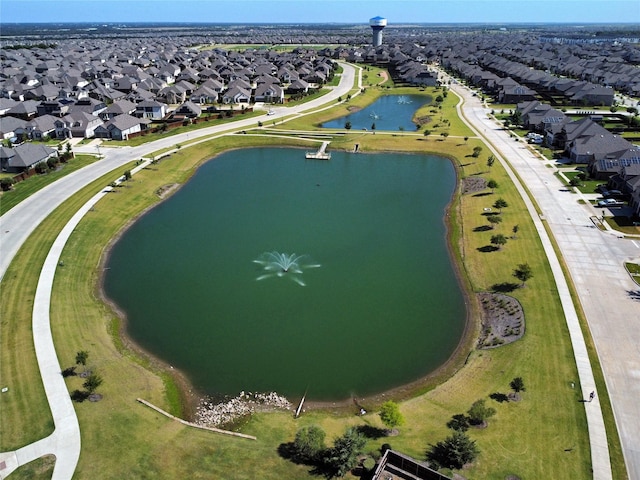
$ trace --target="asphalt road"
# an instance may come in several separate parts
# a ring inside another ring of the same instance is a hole
[[[464,113],[481,134],[501,152],[526,186],[542,213],[541,219],[549,226],[568,269],[594,341],[609,393],[630,479],[640,480],[640,288],[629,276],[623,266],[624,262],[640,260],[640,240],[623,238],[614,232],[604,232],[595,227],[593,218],[611,213],[577,201],[583,196],[572,192],[563,185],[546,163],[534,155],[525,143],[513,141],[488,115],[491,110],[483,106],[478,97],[472,97],[466,89],[454,85],[455,90],[465,97]]]

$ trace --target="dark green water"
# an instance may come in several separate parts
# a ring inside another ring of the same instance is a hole
[[[235,395],[241,391],[276,391],[282,395],[299,396],[308,388],[308,399],[333,400],[376,393],[416,380],[443,364],[454,350],[464,329],[466,309],[447,251],[443,215],[455,186],[455,171],[448,160],[432,156],[389,154],[364,155],[334,152],[331,161],[305,160],[301,149],[247,149],[228,152],[205,164],[180,191],[139,219],[113,247],[106,272],[105,292],[128,315],[128,333],[141,346],[184,372],[202,393]],[[321,264],[298,275],[307,286],[301,286],[288,275],[257,280],[266,271],[253,261],[267,251],[310,255],[304,262]]]

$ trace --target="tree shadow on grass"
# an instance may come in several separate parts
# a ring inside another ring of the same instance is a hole
[[[502,282],[504,283],[495,284],[491,286],[491,291],[494,292],[503,293],[507,293],[512,292],[520,287],[520,285],[515,283],[509,282]]]
[[[487,245],[482,247],[477,248],[478,251],[484,253],[488,253],[493,252],[499,250],[499,248],[495,246],[491,245]]]
[[[326,478],[332,478],[335,476],[333,470],[323,462],[322,455],[316,460],[303,459],[298,456],[294,442],[289,442],[285,443],[282,443],[278,446],[277,451],[280,457],[293,463],[299,465],[305,465],[309,467],[308,473],[312,475],[323,476]]]
[[[355,428],[358,432],[367,438],[372,439],[378,439],[387,436],[387,430],[369,425],[360,425]]]
[[[487,225],[481,225],[483,226],[479,226],[473,229],[474,232],[482,232],[492,230],[491,226]]]
[[[496,392],[489,395],[490,398],[500,403],[508,402],[509,400],[508,395],[507,395],[503,393]]]
[[[477,193],[472,196],[475,197],[482,197],[486,196],[491,195],[494,193],[492,192],[480,192],[482,193]]]

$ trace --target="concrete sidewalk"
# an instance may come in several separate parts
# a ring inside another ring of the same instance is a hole
[[[463,101],[457,106],[460,116],[477,135],[488,140],[493,152],[503,165],[524,201],[532,218],[552,270],[560,298],[570,336],[580,381],[580,386],[583,392],[597,392],[591,402],[585,402],[585,406],[591,451],[593,478],[597,480],[611,480],[612,476],[606,432],[597,390],[586,346],[571,294],[562,269],[552,243],[529,195],[512,168],[510,161],[514,156],[513,139],[500,132],[502,135],[497,134],[493,128],[487,129],[487,125],[478,114],[469,116],[466,108],[475,98],[460,85],[452,85],[452,90],[460,96]],[[518,170],[518,174],[526,180],[525,172]],[[532,154],[532,161],[539,162]],[[520,150],[514,153],[521,156]]]

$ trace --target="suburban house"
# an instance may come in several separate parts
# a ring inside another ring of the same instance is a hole
[[[521,119],[522,125],[526,128],[540,132],[544,131],[549,125],[555,125],[563,123],[567,117],[562,111],[553,108],[549,105],[536,100],[532,101],[518,103],[516,109],[521,115]]]
[[[528,87],[522,85],[516,84],[517,85],[507,86],[503,87],[498,93],[498,101],[502,103],[516,103],[526,101],[530,101],[535,100],[536,92]]]
[[[144,118],[139,118],[125,113],[114,117],[110,120],[96,128],[94,132],[95,136],[99,138],[107,138],[115,140],[126,140],[133,134],[145,130],[151,122],[151,120]]]
[[[196,118],[200,116],[202,112],[202,110],[200,106],[190,101],[186,101],[177,108],[174,112],[174,116],[183,116],[189,118]]]
[[[218,100],[218,92],[207,86],[202,85],[192,93],[190,97],[190,101],[199,104],[215,104]]]
[[[58,152],[54,149],[44,145],[29,143],[24,143],[13,148],[4,147],[0,147],[0,169],[5,172],[14,173],[20,173],[29,170],[39,163],[47,161],[50,158],[57,156]]]
[[[25,129],[28,122],[22,119],[10,116],[6,116],[4,117],[0,117],[0,139],[10,139],[17,136],[16,130],[17,132],[21,129]]]
[[[136,105],[135,117],[145,118],[153,120],[161,120],[166,116],[167,112],[167,105],[163,103],[153,100],[145,100],[147,101],[142,101]]]
[[[599,180],[608,180],[619,173],[625,167],[640,163],[640,148],[635,147],[621,152],[616,152],[601,159],[590,162],[587,167],[587,170],[592,177]]]
[[[238,103],[250,103],[251,97],[251,90],[243,88],[239,86],[233,86],[223,93],[222,99],[223,103],[227,104]]]
[[[102,120],[98,117],[84,111],[80,110],[68,114],[60,119],[56,119],[55,125],[56,127],[56,138],[62,139],[63,138],[79,137],[84,138],[92,138],[97,127],[102,124]]]
[[[255,102],[274,103],[284,103],[284,91],[282,87],[276,84],[268,84],[264,83],[258,85],[255,91],[254,100]]]
[[[133,115],[136,110],[136,104],[130,101],[125,99],[121,99],[114,102],[110,105],[103,111],[99,115],[104,121],[110,120],[119,115],[126,114]]]
[[[47,137],[54,137],[56,128],[55,123],[57,118],[51,115],[43,115],[30,120],[25,126],[24,131],[20,130],[18,132],[31,139],[37,140],[41,140]]]

